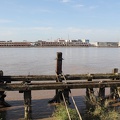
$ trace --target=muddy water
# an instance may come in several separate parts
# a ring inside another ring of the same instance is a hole
[[[120,61],[120,48],[0,48],[0,69],[4,71],[4,75],[34,75],[51,74],[55,74],[56,56],[56,52],[62,52],[64,60],[63,61],[63,70],[64,74],[95,73],[107,73],[111,72],[113,68],[120,68],[119,59]],[[32,91],[32,103],[33,119],[38,120],[36,119],[41,119],[47,117],[49,117],[54,109],[53,106],[48,105],[48,100],[50,100],[54,95],[55,91]],[[12,107],[8,108],[0,108],[0,116],[2,116],[3,120],[17,120],[24,117],[24,109],[23,94],[18,92],[6,92],[7,96],[6,98],[5,98],[8,103],[12,105]],[[73,90],[73,94],[76,98],[76,101],[79,101],[80,98],[82,102],[78,103],[82,106],[83,102],[82,103],[83,98],[79,97],[85,95],[85,90]]]
[[[4,74],[9,75],[19,75],[42,74],[55,74],[56,60],[56,52],[62,52],[63,54],[63,71],[65,74],[83,73],[94,73],[98,72],[100,73],[107,72],[111,72],[113,68],[117,68],[116,67],[120,69],[120,63],[119,65],[120,55],[120,48],[74,48],[63,48],[57,47],[59,48],[0,48],[0,69],[4,71]]]

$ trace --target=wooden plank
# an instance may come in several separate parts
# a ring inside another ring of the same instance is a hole
[[[73,82],[63,83],[59,82],[59,83],[54,82],[50,83],[52,82],[44,83],[32,83],[24,84],[16,83],[18,84],[13,83],[3,84],[0,85],[0,91],[15,91],[24,90],[22,91],[29,90],[47,90],[60,89],[64,89],[68,88],[72,89],[87,88],[87,87],[90,88],[94,88],[109,87],[113,86],[116,87],[120,87],[120,82],[119,80],[117,81],[116,79],[116,82],[110,81],[103,81],[101,82],[97,81],[93,82],[95,81],[89,82]]]
[[[28,76],[24,75],[20,75],[22,76],[0,76],[0,80],[9,81],[56,81],[56,75],[26,75]],[[86,80],[90,78],[95,79],[120,79],[120,73],[116,74],[110,73],[104,74],[100,73],[102,74],[99,73],[95,73],[97,74],[89,74],[91,75],[85,74],[77,74],[67,75],[69,74],[65,75],[65,78],[68,80]],[[63,80],[63,77],[62,78]]]

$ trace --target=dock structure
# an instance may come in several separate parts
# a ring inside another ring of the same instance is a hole
[[[57,53],[56,66],[56,74],[54,75],[29,75],[11,76],[5,76],[4,77],[2,69],[0,72],[0,95],[2,96],[4,93],[4,91],[19,91],[19,92],[24,94],[24,118],[27,120],[33,119],[32,118],[31,96],[31,91],[34,90],[56,90],[55,96],[53,96],[57,98],[55,100],[54,97],[52,102],[62,102],[60,101],[64,99],[61,97],[64,93],[66,100],[69,96],[69,90],[72,89],[81,89],[86,88],[86,95],[89,99],[92,93],[93,95],[94,93],[93,88],[99,88],[99,92],[98,96],[104,99],[106,97],[105,94],[105,88],[110,88],[110,93],[112,96],[110,97],[115,98],[117,94],[118,98],[119,96],[120,78],[120,73],[118,73],[118,69],[116,67],[113,72],[114,73],[105,73],[85,74],[74,74],[70,75],[68,74],[64,75],[62,71],[62,60],[63,60],[61,51]],[[59,97],[58,95],[59,92]],[[67,89],[67,93],[66,91]],[[0,103],[2,100],[0,99],[1,100]]]

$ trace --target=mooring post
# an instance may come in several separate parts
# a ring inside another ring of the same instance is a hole
[[[62,60],[63,60],[62,56],[62,52],[57,52],[57,56],[56,61],[57,59],[56,66],[56,71],[57,75],[61,74],[62,72]]]
[[[57,61],[56,61],[56,73],[58,77],[58,79],[56,79],[56,82],[62,82],[62,80],[61,80],[61,74],[62,74],[62,60],[64,59],[62,58],[62,52],[57,52],[57,58],[56,59]],[[56,90],[56,94],[57,94],[58,90]],[[60,79],[58,80],[58,79]]]
[[[58,79],[56,79],[56,82],[62,82],[61,78],[62,70],[62,60],[63,60],[62,56],[62,52],[57,52],[57,56],[56,61],[57,59],[56,64],[56,73],[58,77]],[[57,100],[59,103],[62,98],[62,95],[61,90],[60,92],[57,88],[56,90],[56,95],[57,97],[58,95]],[[58,92],[59,92],[59,93],[58,94]]]
[[[70,104],[69,99],[69,95],[70,89],[68,88],[64,89],[63,90],[61,89],[56,89],[56,95],[53,97],[54,98],[47,103],[54,103],[52,102],[61,103],[59,102],[63,101],[63,99],[62,92],[64,95],[65,99],[68,104]],[[57,52],[57,56],[56,61],[57,59],[56,64],[56,76],[57,74],[56,78],[56,82],[62,82],[62,77],[61,79],[62,73],[62,60],[63,60],[62,56],[62,52]]]
[[[110,93],[112,98],[114,98],[116,94],[117,90],[117,87],[110,87]],[[114,68],[113,70],[113,74],[116,75],[118,75],[118,68]],[[115,80],[116,80],[116,78],[112,79]]]
[[[32,120],[32,116],[31,113],[32,115],[31,104],[31,90],[26,90],[28,91],[24,91],[24,119],[27,120]]]

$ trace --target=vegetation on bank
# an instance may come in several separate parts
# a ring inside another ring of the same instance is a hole
[[[101,99],[99,98],[95,98],[95,97],[91,100],[87,100],[87,104],[89,105],[88,109],[89,108],[86,113],[84,117],[84,120],[89,120],[87,119],[92,120],[120,120],[120,116],[119,111],[115,109],[115,107],[110,106],[110,100],[101,101]]]
[[[110,101],[108,100],[107,100],[103,102],[101,102],[100,98],[96,98],[98,99],[94,99],[91,101],[92,100],[87,100],[87,105],[89,105],[88,109],[89,108],[85,113],[85,114],[82,115],[82,120],[120,120],[120,114],[118,110],[118,108],[116,111],[115,107],[111,107],[110,105]],[[53,116],[53,120],[69,120],[68,113],[67,115],[66,106],[65,108],[64,104],[60,103],[62,104],[56,105],[55,113],[54,111]],[[74,109],[68,108],[70,114],[71,120],[80,120],[76,110]]]
[[[56,105],[56,109],[54,113],[53,114],[53,120],[69,120],[68,113],[67,115],[66,106],[65,108],[64,104],[60,103],[62,104]],[[79,117],[76,110],[71,108],[68,108],[68,110],[70,114],[71,120],[79,120]]]

